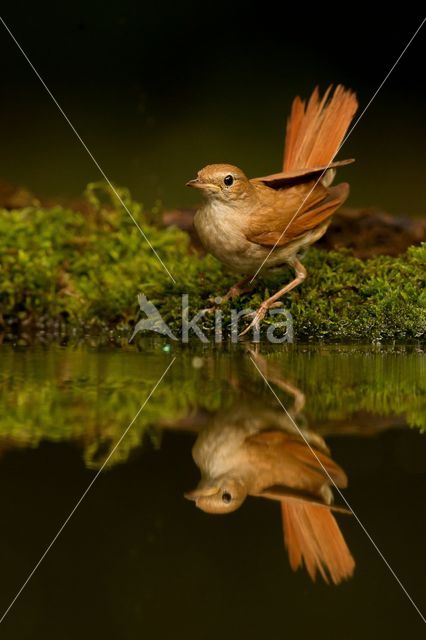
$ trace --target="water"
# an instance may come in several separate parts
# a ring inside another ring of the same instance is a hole
[[[215,438],[253,420],[269,429],[289,427],[287,417],[242,347],[214,351],[197,347],[166,351],[162,342],[147,341],[138,348],[112,348],[94,343],[24,347],[3,346],[0,351],[0,477],[2,497],[0,608],[5,609],[98,470],[107,462],[102,473],[7,616],[0,629],[3,638],[172,638],[257,638],[306,637],[331,638],[422,637],[422,621],[353,516],[335,515],[357,565],[353,578],[337,586],[326,586],[320,577],[313,584],[304,569],[292,572],[284,545],[279,503],[275,500],[249,496],[238,510],[225,516],[207,514],[182,496],[199,483],[200,474],[190,453],[195,440],[208,435]],[[325,438],[333,460],[347,472],[350,486],[342,492],[417,604],[422,608],[425,523],[422,506],[425,492],[426,446],[420,429],[425,419],[425,355],[414,347],[335,347],[295,345],[276,348],[266,347],[251,356],[269,378],[272,387],[300,427],[314,438]],[[168,365],[174,363],[112,456],[115,445]]]

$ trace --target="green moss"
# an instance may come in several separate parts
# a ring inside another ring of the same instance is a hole
[[[225,292],[235,280],[211,255],[201,258],[191,251],[187,234],[175,228],[159,229],[155,224],[156,212],[145,212],[142,206],[132,201],[126,190],[120,190],[120,195],[175,279],[173,283],[136,227],[108,189],[100,185],[88,185],[87,197],[92,207],[92,213],[75,212],[61,207],[46,209],[33,207],[14,211],[0,210],[0,318],[4,328],[49,327],[55,324],[74,327],[127,328],[132,325],[137,313],[136,295],[142,291],[159,310],[172,329],[178,333],[181,325],[181,293],[189,293],[191,314],[207,306],[209,298]],[[363,262],[344,252],[326,252],[312,248],[304,259],[309,275],[305,283],[283,299],[294,318],[296,337],[303,339],[356,340],[369,341],[422,338],[426,330],[426,245],[411,248],[400,258],[381,256]],[[290,271],[271,278],[260,277],[252,294],[241,297],[235,306],[256,308],[268,291],[274,291],[291,277]],[[213,328],[213,317],[206,317],[202,325],[207,330]],[[224,322],[229,321],[230,305],[223,305]]]

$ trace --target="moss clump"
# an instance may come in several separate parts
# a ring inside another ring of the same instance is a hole
[[[298,335],[306,337],[326,338],[346,340],[382,340],[416,338],[424,338],[426,331],[426,244],[416,247],[410,247],[404,255],[398,257],[378,256],[364,262],[344,252],[325,252],[313,249],[308,255],[306,261],[309,277],[301,290],[294,292],[290,309],[295,320]]]
[[[176,280],[174,284],[112,193],[98,185],[90,185],[86,194],[92,208],[90,214],[59,207],[48,209],[33,207],[12,211],[0,210],[0,319],[4,330],[31,327],[48,328],[56,324],[75,327],[122,328],[132,325],[137,312],[136,295],[141,292],[156,306],[172,330],[178,334],[181,326],[181,293],[189,293],[191,314],[207,306],[209,298],[225,292],[235,280],[212,256],[200,257],[191,251],[187,234],[175,228],[161,229],[155,226],[153,212],[144,212],[142,206],[132,201],[126,190],[119,191],[129,209]],[[293,316],[296,336],[302,339],[357,340],[369,341],[422,338],[426,331],[426,245],[410,248],[405,255],[395,258],[380,256],[363,262],[344,252],[326,252],[313,248],[304,259],[309,275],[306,282],[283,300]],[[238,308],[255,308],[269,292],[275,290],[292,275],[284,272],[271,278],[259,278],[252,294],[243,296],[238,301]],[[206,316],[202,326],[207,331],[213,327],[213,317]],[[223,305],[224,325],[230,317],[230,305]]]

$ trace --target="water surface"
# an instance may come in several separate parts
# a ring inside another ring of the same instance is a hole
[[[196,486],[201,475],[191,456],[191,447],[205,430],[228,428],[245,411],[250,418],[282,426],[286,414],[242,347],[212,351],[195,347],[175,350],[160,342],[147,341],[137,348],[116,349],[89,343],[64,346],[2,347],[0,351],[0,467],[2,499],[0,606],[5,609],[97,471],[108,461],[99,478],[4,621],[1,630],[4,638],[163,638],[175,636],[191,638],[209,638],[314,636],[321,638],[421,637],[422,621],[353,516],[335,516],[357,565],[353,578],[337,586],[325,585],[320,577],[313,584],[304,570],[292,572],[284,545],[279,505],[276,501],[249,496],[238,510],[226,516],[206,514],[182,495]],[[425,454],[425,361],[423,352],[415,347],[347,347],[293,345],[259,349],[258,357],[266,359],[271,387],[302,430],[326,441],[332,459],[346,471],[350,485],[342,492],[417,604],[423,606]],[[112,456],[115,445],[173,358],[172,366]]]

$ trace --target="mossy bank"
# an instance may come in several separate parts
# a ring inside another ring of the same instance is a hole
[[[52,208],[29,207],[12,211],[0,209],[0,330],[6,333],[63,327],[99,330],[132,328],[137,315],[137,294],[142,293],[156,306],[173,332],[179,333],[181,326],[181,294],[188,293],[191,315],[209,305],[209,298],[222,294],[235,282],[235,276],[228,273],[212,256],[200,256],[192,250],[187,233],[172,227],[161,229],[156,223],[157,211],[144,211],[142,205],[133,202],[125,189],[119,192],[139,226],[139,230],[112,193],[98,185],[90,185],[86,193],[89,207],[80,212],[57,206]],[[306,282],[283,300],[293,317],[295,338],[352,341],[424,340],[426,332],[426,245],[412,247],[401,257],[379,256],[362,262],[348,252],[324,251],[312,247],[304,259],[309,274]],[[263,299],[291,277],[290,270],[279,274],[259,277],[254,290],[234,303],[237,308],[256,308]],[[202,322],[205,332],[213,328],[213,318],[208,316]],[[223,306],[223,327],[230,319],[230,306]],[[152,249],[161,257],[175,281],[166,272]],[[151,249],[142,234],[149,238]]]

